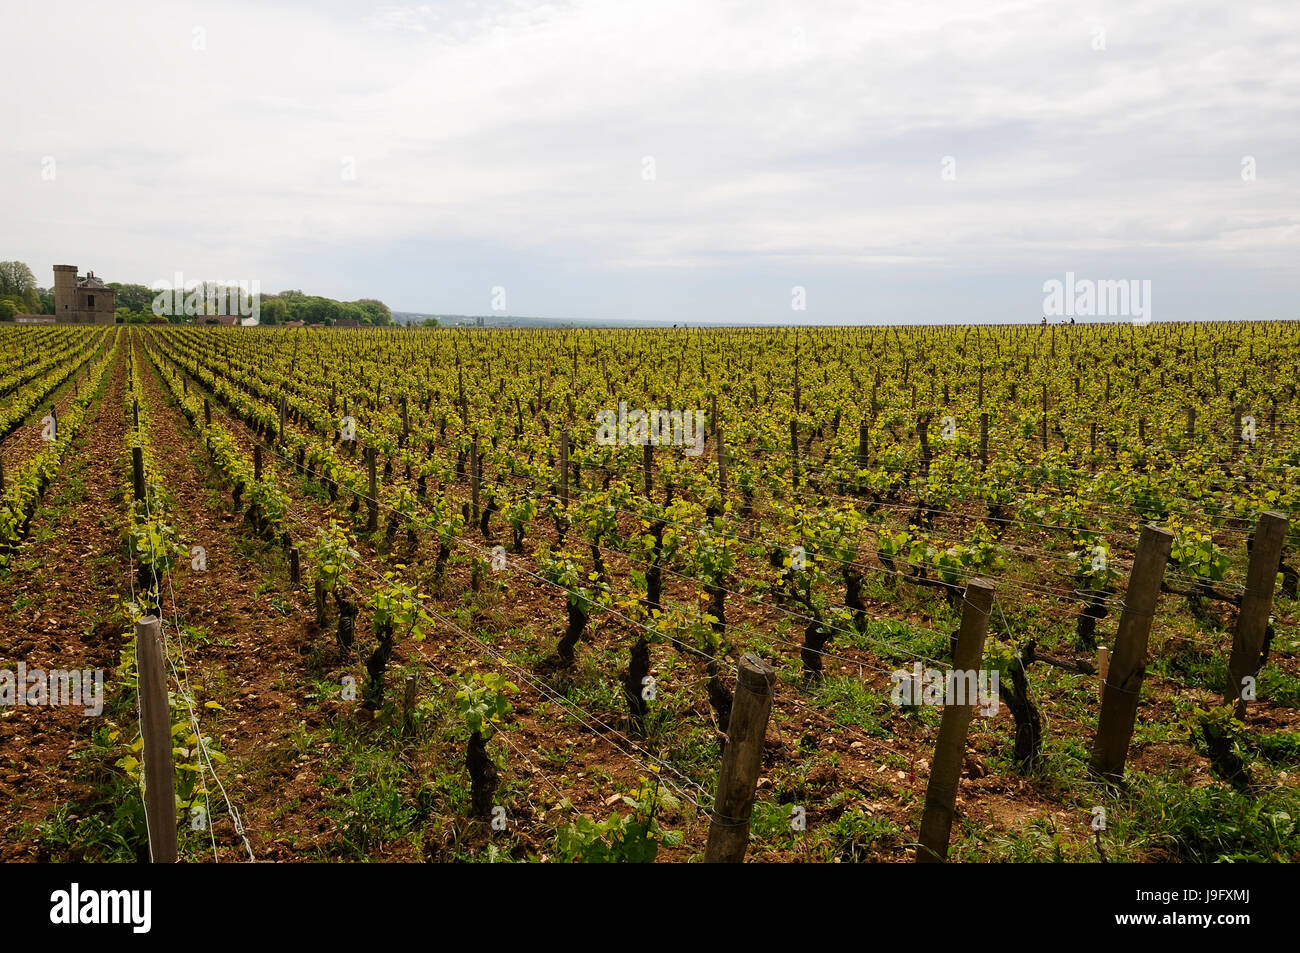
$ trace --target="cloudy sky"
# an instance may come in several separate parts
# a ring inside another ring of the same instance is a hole
[[[1038,321],[1050,279],[1150,280],[1153,320],[1300,317],[1300,4],[1205,2],[789,2],[696,0],[378,4],[325,0],[144,4],[1,1],[0,259],[23,259],[49,285],[51,263],[74,263],[109,280],[258,279],[267,292],[292,287],[343,299],[377,296],[399,311],[487,314],[504,302],[505,314],[698,322]]]

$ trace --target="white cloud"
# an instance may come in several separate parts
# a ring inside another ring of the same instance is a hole
[[[1058,2],[886,4],[680,1],[615,3],[312,4],[32,5],[11,11],[0,47],[7,132],[0,154],[0,199],[10,251],[43,274],[49,261],[76,261],[107,275],[147,281],[173,272],[258,276],[275,288],[323,280],[303,268],[303,250],[433,242],[495,245],[511,261],[558,255],[607,276],[623,269],[818,266],[1030,270],[1031,285],[1089,255],[1130,256],[1137,271],[1156,260],[1282,271],[1293,266],[1300,242],[1300,156],[1294,141],[1300,85],[1300,7],[1287,2],[1238,8],[1212,3],[1103,2],[1085,10]],[[404,298],[359,267],[319,291]],[[1257,157],[1258,180],[1241,180],[1244,155]],[[41,181],[41,158],[57,160],[57,180]],[[939,175],[943,156],[957,160],[954,182]],[[656,179],[642,179],[642,156],[655,157]],[[1096,28],[1105,29],[1105,50],[1093,49]]]

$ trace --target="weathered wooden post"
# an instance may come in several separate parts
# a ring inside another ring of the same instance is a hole
[[[367,507],[368,511],[367,524],[367,532],[373,533],[378,530],[378,498],[376,468],[376,452],[374,446],[367,446],[366,453],[368,484],[368,492]]]
[[[1149,633],[1173,539],[1171,531],[1148,525],[1142,531],[1124,599],[1124,606],[1111,655],[1091,761],[1092,771],[1112,781],[1122,779],[1130,740],[1133,732],[1142,682],[1144,677]]]
[[[480,469],[479,438],[477,432],[472,436],[471,445],[470,474],[471,478],[471,509],[473,520],[477,524],[480,513]]]
[[[1245,720],[1246,702],[1242,692],[1247,679],[1253,679],[1258,674],[1282,551],[1288,527],[1288,519],[1280,512],[1270,511],[1261,515],[1254,534],[1248,566],[1247,582],[1237,623],[1229,664],[1228,682],[1225,688],[1224,703],[1233,705],[1237,719]]]
[[[653,489],[653,447],[648,437],[646,442],[643,446],[643,483],[644,495],[648,498],[650,497]]]
[[[791,471],[792,488],[797,490],[799,485],[798,446],[798,431],[797,416],[792,416],[789,423],[790,437]]]
[[[296,546],[290,548],[289,552],[290,568],[290,578],[291,584],[295,586],[300,585],[301,579],[300,556],[299,550]]]
[[[989,417],[988,412],[981,412],[980,419],[980,453],[981,469],[986,471],[988,464],[988,439]]]
[[[143,459],[143,451],[141,447],[137,446],[132,448],[133,497],[137,502],[146,500],[146,486]]]
[[[174,863],[177,859],[177,818],[175,802],[175,772],[161,625],[157,617],[150,615],[141,618],[136,625],[136,646],[145,784],[144,794],[150,854],[152,863]]]
[[[254,446],[254,481],[261,481],[263,456],[262,455],[262,446],[259,444]]]
[[[725,507],[727,491],[727,475],[725,441],[720,421],[716,426],[715,434],[718,471],[718,488],[722,503]]]
[[[735,695],[727,730],[727,737],[704,858],[706,862],[742,863],[748,845],[751,815],[761,763],[764,740],[772,703],[776,676],[773,667],[753,653],[746,653],[739,659]]]
[[[946,859],[955,810],[956,796],[964,758],[968,728],[978,703],[978,698],[968,700],[967,704],[945,704],[928,782],[915,862],[941,862]],[[969,581],[964,595],[962,618],[953,657],[953,676],[946,684],[961,684],[963,673],[980,669],[984,643],[995,587],[990,580],[977,578]]]
[[[1104,694],[1105,683],[1108,677],[1109,669],[1110,649],[1106,646],[1102,645],[1097,647],[1097,671],[1099,680],[1098,687],[1098,696],[1099,700],[1104,699]]]
[[[211,411],[208,397],[204,397],[204,412],[205,424],[211,426]]]
[[[561,430],[559,456],[560,496],[562,507],[567,510],[569,502],[568,483],[569,457],[569,439],[567,430]]]

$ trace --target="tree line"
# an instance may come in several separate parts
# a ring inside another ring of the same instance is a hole
[[[379,299],[367,298],[349,302],[308,294],[294,288],[274,294],[262,294],[259,299],[260,323],[277,326],[298,320],[310,325],[332,326],[341,322],[354,322],[367,326],[384,326],[393,324],[391,310]],[[12,321],[17,314],[55,314],[53,289],[39,287],[30,266],[18,261],[0,261],[0,321]],[[115,291],[116,312],[119,323],[147,323],[155,318],[153,307],[158,291],[139,283],[107,282],[107,286]],[[166,318],[170,323],[204,323],[204,316],[173,315]]]

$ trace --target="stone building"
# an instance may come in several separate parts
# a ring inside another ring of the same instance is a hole
[[[53,265],[54,277],[55,316],[58,323],[89,324],[114,324],[116,319],[115,312],[115,292],[107,286],[90,271],[84,278],[78,278],[76,265]]]

